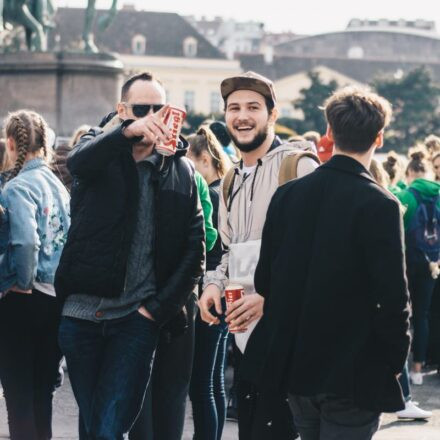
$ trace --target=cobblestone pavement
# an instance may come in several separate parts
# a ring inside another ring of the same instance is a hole
[[[381,429],[373,440],[440,440],[440,376],[433,371],[425,376],[425,382],[423,386],[413,387],[413,400],[417,401],[422,408],[432,410],[434,414],[428,422],[400,421],[392,414],[384,414]],[[77,418],[78,410],[72,394],[68,377],[66,377],[65,383],[56,395],[54,405],[54,440],[77,440]],[[0,439],[8,439],[8,433],[5,404],[4,400],[0,397]],[[233,422],[227,422],[223,436],[223,440],[237,440],[237,425]],[[192,423],[190,405],[188,403],[187,418],[183,440],[192,440]]]

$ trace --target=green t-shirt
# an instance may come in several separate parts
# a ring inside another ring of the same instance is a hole
[[[205,229],[206,245],[206,250],[209,251],[214,247],[218,235],[217,231],[213,226],[212,219],[213,207],[210,199],[209,190],[208,184],[200,173],[196,171],[195,176],[198,192],[202,207],[204,216]]]

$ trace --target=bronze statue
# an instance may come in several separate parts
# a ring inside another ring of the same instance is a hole
[[[86,11],[83,33],[83,37],[84,49],[87,52],[98,52],[98,49],[94,41],[94,36],[92,32],[93,23],[96,15],[96,8],[95,6],[96,0],[88,0],[88,5]],[[117,4],[118,0],[112,0],[112,4],[107,14],[99,18],[98,23],[99,30],[104,30],[108,28],[113,21],[117,11]]]
[[[28,50],[39,51],[43,51],[47,50],[47,30],[53,27],[52,18],[55,12],[55,7],[52,0],[0,0],[0,11],[3,11],[0,15],[0,33],[4,31],[6,22],[24,27],[26,34],[26,42]]]
[[[23,26],[26,33],[26,42],[28,50],[37,51],[47,51],[47,31],[54,27],[53,18],[55,14],[56,10],[53,0],[0,0],[0,33],[0,42],[2,33],[5,31],[5,24],[10,23],[14,26]],[[98,48],[95,44],[92,30],[94,21],[96,14],[96,0],[88,0],[88,4],[86,9],[82,39],[85,52],[98,52]],[[117,12],[117,4],[118,0],[113,0],[108,13],[100,17],[98,21],[99,30],[105,30],[112,23]]]

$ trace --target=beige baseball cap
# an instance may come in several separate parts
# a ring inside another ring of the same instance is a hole
[[[275,105],[276,101],[276,97],[272,81],[261,75],[252,71],[248,71],[238,76],[227,78],[221,82],[221,92],[224,102],[232,92],[239,90],[252,90],[262,95]]]

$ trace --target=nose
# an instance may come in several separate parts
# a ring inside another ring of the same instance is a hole
[[[236,119],[240,122],[246,121],[249,119],[249,115],[247,109],[243,108],[241,109],[240,109],[236,116]]]

